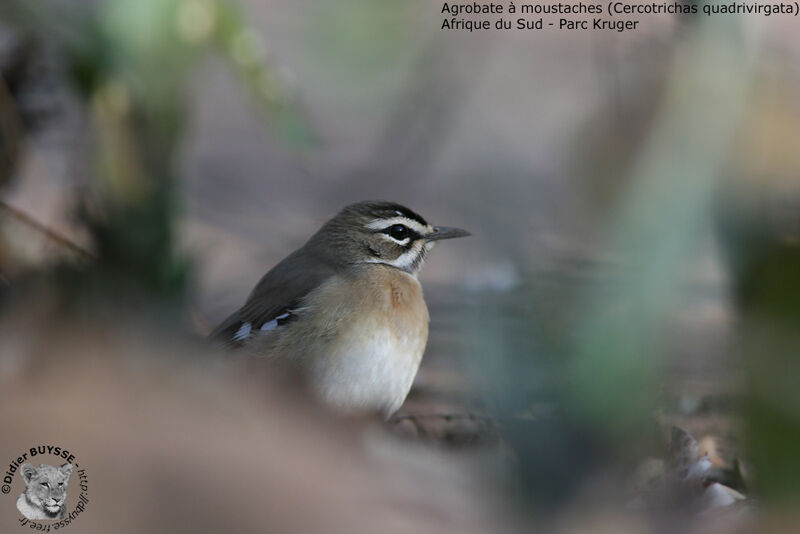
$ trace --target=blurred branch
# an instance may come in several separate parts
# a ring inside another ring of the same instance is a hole
[[[393,416],[389,421],[389,423],[395,424],[405,420],[434,419],[439,419],[449,422],[459,420],[481,421],[491,423],[517,422],[515,423],[535,421],[538,418],[534,416],[508,416],[488,415],[467,412],[463,413],[441,413],[419,414],[403,414]]]
[[[22,125],[22,120],[17,111],[14,97],[2,73],[0,73],[0,186],[4,183],[16,165],[24,129]]]
[[[59,232],[46,226],[29,215],[4,201],[0,200],[0,208],[13,218],[22,224],[42,234],[48,239],[67,249],[81,257],[92,260],[97,260],[96,256],[86,249],[75,243],[67,237]]]

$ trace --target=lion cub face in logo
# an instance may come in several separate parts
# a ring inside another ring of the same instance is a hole
[[[68,462],[57,468],[46,464],[41,464],[37,467],[25,462],[20,468],[20,472],[26,485],[26,491],[18,498],[17,507],[24,517],[30,520],[46,520],[63,519],[66,515],[66,501],[68,480],[74,467]]]

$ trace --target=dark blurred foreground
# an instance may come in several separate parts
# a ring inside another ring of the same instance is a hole
[[[750,532],[758,516],[752,505],[728,506],[700,516],[684,516],[703,486],[669,486],[670,473],[654,459],[642,465],[633,480],[606,469],[581,474],[585,487],[563,502],[557,516],[531,514],[542,507],[512,483],[525,463],[510,432],[506,446],[497,442],[497,431],[477,430],[485,436],[481,445],[451,447],[439,439],[459,433],[476,435],[476,429],[461,427],[454,421],[416,422],[430,433],[421,436],[373,421],[336,420],[279,381],[247,371],[186,336],[163,330],[163,323],[124,312],[64,315],[69,310],[34,288],[27,298],[13,297],[0,320],[4,351],[0,379],[0,449],[10,458],[31,444],[68,444],[88,474],[90,503],[75,523],[80,532],[209,532],[253,530],[275,532],[506,532],[527,531],[533,523],[556,531],[661,532],[666,524],[699,532]],[[561,472],[572,470],[569,466],[549,466],[547,483],[555,492]],[[560,432],[558,425],[538,425],[530,428]],[[773,532],[791,532],[780,521]],[[537,425],[533,420],[519,420],[517,426]],[[578,455],[569,460],[586,463]]]

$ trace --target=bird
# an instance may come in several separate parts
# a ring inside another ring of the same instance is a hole
[[[472,235],[467,231],[459,228],[430,225],[421,215],[398,203],[385,201],[362,201],[345,207],[323,225],[305,244],[278,263],[261,278],[243,305],[209,334],[212,339],[228,348],[246,348],[247,353],[297,370],[318,399],[336,412],[348,414],[377,413],[388,419],[404,403],[419,368],[428,338],[429,315],[418,276],[426,257],[438,241]]]

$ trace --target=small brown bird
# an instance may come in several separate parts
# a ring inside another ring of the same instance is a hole
[[[399,204],[381,201],[365,201],[348,206],[327,222],[300,248],[284,259],[263,276],[243,306],[216,328],[210,336],[228,345],[246,347],[258,355],[293,365],[302,372],[319,398],[327,404],[343,412],[381,411],[387,418],[403,404],[415,377],[427,342],[429,315],[417,276],[427,254],[439,240],[467,236],[469,232],[455,228],[431,226],[420,215]]]

